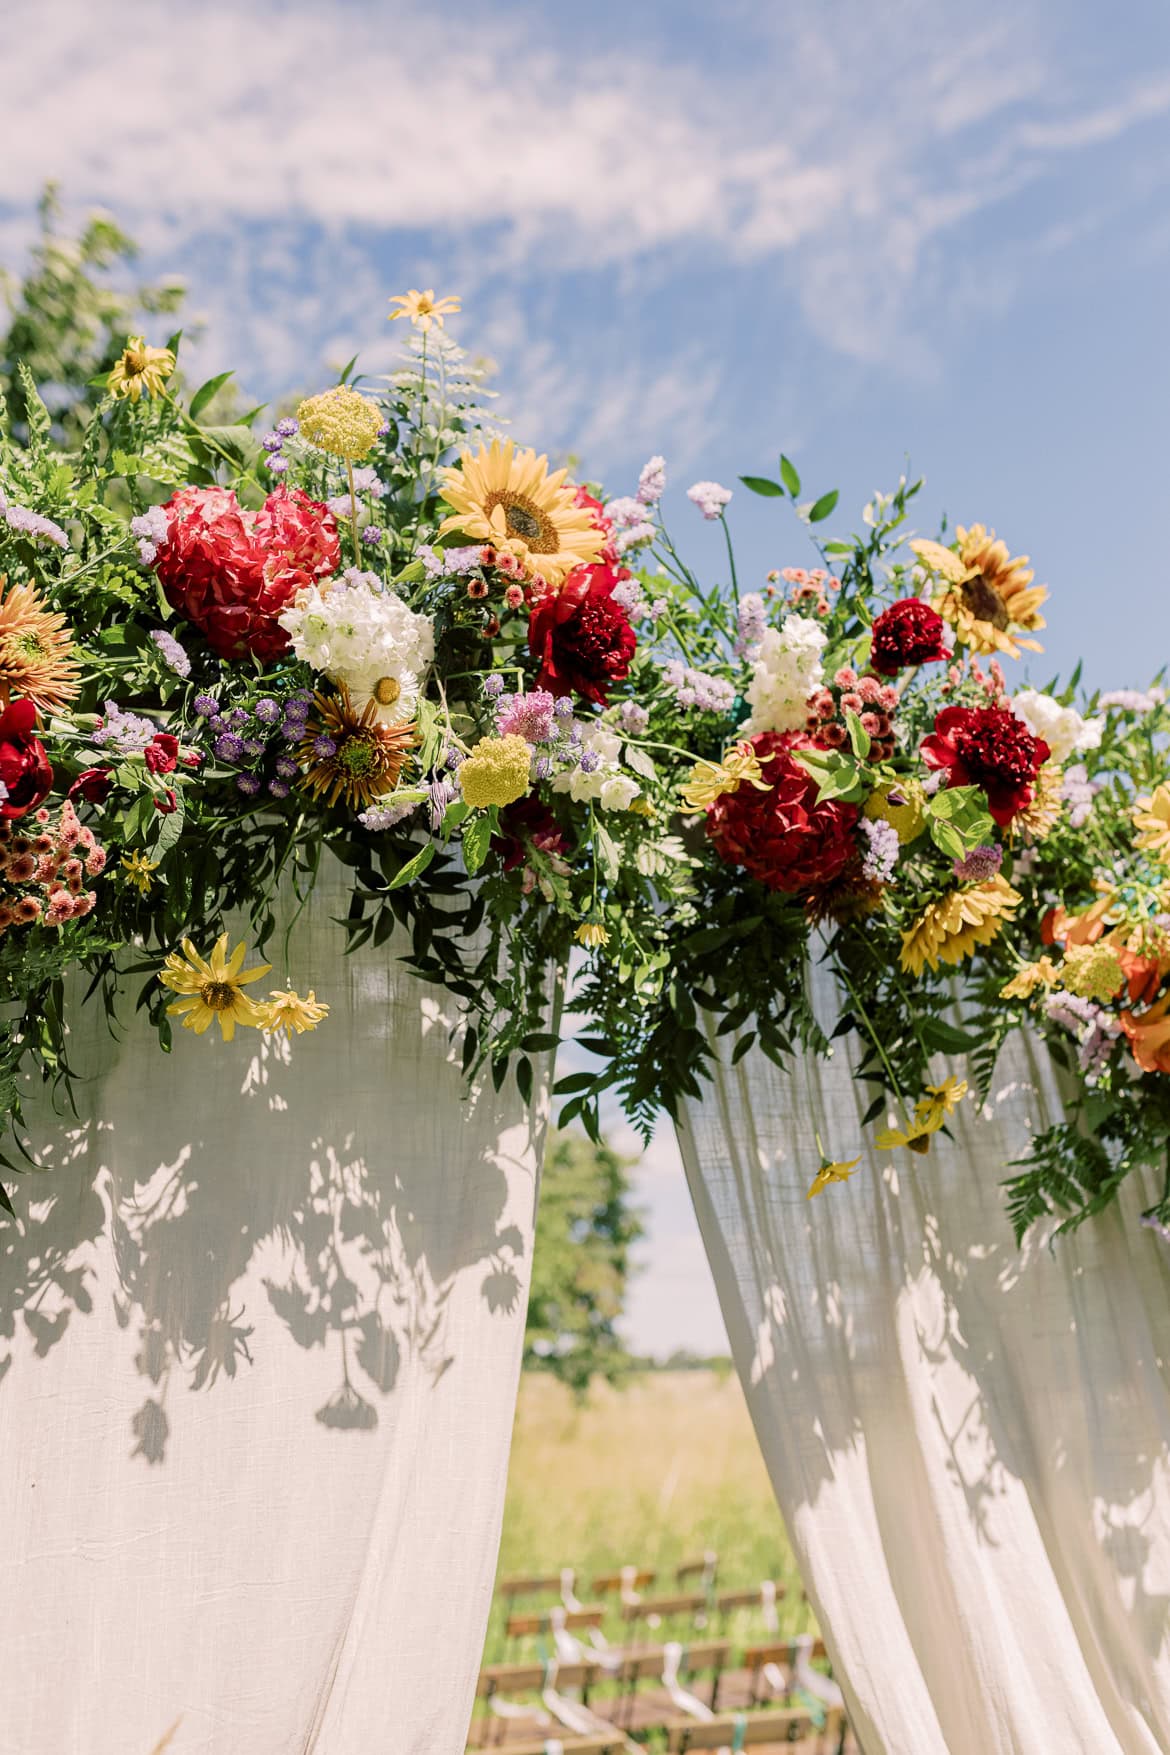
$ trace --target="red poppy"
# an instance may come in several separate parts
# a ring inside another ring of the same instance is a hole
[[[543,664],[536,685],[562,697],[576,692],[582,699],[605,706],[611,684],[625,680],[638,642],[625,608],[613,601],[613,591],[629,574],[625,569],[593,564],[570,572],[559,592],[544,595],[533,607],[529,622],[529,646]]]
[[[990,814],[1002,829],[1032,801],[1036,775],[1051,753],[1047,742],[1032,735],[1023,721],[1007,708],[993,707],[973,709],[956,706],[943,709],[936,717],[934,734],[923,741],[920,751],[930,767],[946,771],[949,786],[974,785],[986,792]]]
[[[6,795],[0,803],[0,818],[14,821],[40,805],[51,789],[53,772],[44,747],[34,733],[36,710],[31,701],[20,699],[13,702],[0,716],[0,781],[6,789]]]

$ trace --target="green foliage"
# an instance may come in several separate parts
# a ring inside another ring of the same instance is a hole
[[[618,1331],[630,1270],[630,1249],[644,1233],[639,1213],[630,1205],[629,1159],[575,1134],[552,1134],[546,1152],[538,1213],[524,1356],[526,1366],[549,1371],[582,1396],[596,1377],[616,1383],[632,1362]]]

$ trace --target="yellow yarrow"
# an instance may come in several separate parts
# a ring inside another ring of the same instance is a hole
[[[302,438],[334,456],[352,461],[365,457],[371,450],[383,421],[383,415],[378,406],[356,390],[340,385],[303,401],[296,412]]]
[[[129,338],[121,355],[107,377],[107,391],[117,398],[138,402],[144,393],[149,398],[162,393],[166,381],[175,369],[176,359],[173,350],[148,346],[141,336]]]
[[[1104,941],[1093,944],[1067,945],[1060,971],[1061,984],[1072,994],[1104,1004],[1115,998],[1124,984],[1124,974],[1117,948]]]
[[[507,805],[524,796],[529,791],[531,750],[526,740],[518,734],[481,739],[460,767],[458,773],[464,801],[475,809]]]
[[[329,1004],[315,1001],[315,990],[311,989],[305,999],[292,990],[271,990],[267,1003],[261,1007],[265,1015],[261,1027],[268,1033],[300,1034],[314,1029],[329,1013]]]
[[[1028,999],[1040,987],[1051,988],[1058,983],[1060,976],[1052,959],[1045,955],[1035,962],[1024,964],[1000,991],[1000,997],[1007,999]]]
[[[445,296],[436,300],[433,288],[422,291],[411,289],[405,294],[391,297],[389,303],[402,308],[390,311],[388,320],[392,321],[404,316],[409,318],[413,326],[426,333],[433,324],[443,328],[445,316],[459,313],[461,306],[460,296]]]
[[[901,968],[917,977],[927,965],[934,972],[940,963],[956,965],[996,937],[1008,916],[1020,905],[1022,897],[998,874],[984,883],[953,891],[928,906],[918,921],[902,935]]]
[[[1160,861],[1170,864],[1170,782],[1163,782],[1156,787],[1151,795],[1137,798],[1132,811],[1132,819],[1137,830],[1136,845],[1141,849],[1151,853]]]
[[[867,819],[884,821],[895,829],[900,844],[905,845],[916,839],[925,825],[925,795],[919,782],[908,779],[883,783],[866,799],[862,813]],[[900,804],[890,802],[891,792],[905,801]]]
[[[718,763],[704,760],[697,761],[692,769],[690,780],[680,784],[681,795],[688,808],[696,811],[708,808],[721,796],[734,793],[745,783],[763,791],[773,789],[763,779],[760,761],[750,741],[744,740],[735,745]]]

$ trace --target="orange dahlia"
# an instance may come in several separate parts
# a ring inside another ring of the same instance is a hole
[[[34,587],[23,584],[9,585],[0,577],[0,691],[5,705],[12,696],[27,698],[39,712],[59,711],[77,698],[80,668],[73,656],[73,644],[64,616],[46,608]]]

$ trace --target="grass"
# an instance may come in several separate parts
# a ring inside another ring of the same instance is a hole
[[[598,1386],[581,1406],[553,1379],[537,1372],[524,1375],[517,1411],[498,1576],[576,1568],[580,1600],[592,1600],[589,1582],[595,1574],[634,1564],[658,1569],[657,1591],[674,1591],[673,1567],[713,1548],[719,1556],[718,1585],[729,1588],[771,1577],[788,1588],[778,1610],[784,1636],[810,1630],[812,1622],[739,1385],[732,1371],[640,1373],[621,1390]],[[494,1605],[486,1651],[488,1662],[504,1657],[502,1606]],[[759,1618],[735,1617],[727,1630],[732,1639],[761,1636]],[[604,1631],[613,1639],[621,1636],[616,1613]]]

